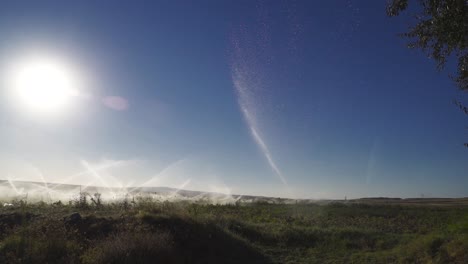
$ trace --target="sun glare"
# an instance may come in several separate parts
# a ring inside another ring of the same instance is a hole
[[[24,107],[34,112],[51,113],[62,111],[70,102],[71,98],[77,94],[76,85],[76,81],[66,67],[53,60],[45,59],[35,59],[18,65],[11,74],[11,87],[20,104]]]

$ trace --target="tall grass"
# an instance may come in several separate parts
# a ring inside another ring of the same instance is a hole
[[[319,205],[315,204],[274,204],[258,203],[223,205],[157,201],[150,198],[132,197],[119,203],[100,203],[93,196],[94,202],[64,204],[26,203],[12,206],[0,207],[0,263],[221,263],[468,263],[468,212],[466,208],[421,206],[338,204]],[[80,218],[71,219],[70,215],[80,213]]]

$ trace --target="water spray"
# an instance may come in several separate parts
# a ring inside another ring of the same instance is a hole
[[[259,129],[257,123],[257,119],[254,113],[254,106],[253,97],[252,84],[246,80],[250,79],[246,76],[246,71],[240,70],[240,65],[233,65],[232,68],[232,75],[234,86],[236,90],[238,97],[238,102],[246,123],[250,130],[252,136],[255,142],[260,149],[267,161],[270,167],[279,178],[284,185],[287,185],[287,182],[281,171],[274,160],[272,155],[265,141],[259,132]]]

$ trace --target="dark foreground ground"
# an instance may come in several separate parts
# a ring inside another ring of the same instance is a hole
[[[21,202],[11,206],[0,206],[0,263],[468,263],[468,209],[463,205],[445,206],[430,204],[401,204],[397,202],[383,203],[378,201],[320,204],[295,204],[291,205],[258,203],[231,205],[207,205],[179,202],[156,202],[148,200],[140,200],[136,202],[102,205],[86,205],[77,203],[69,205],[26,204]]]

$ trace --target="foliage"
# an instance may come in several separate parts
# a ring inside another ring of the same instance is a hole
[[[453,54],[458,59],[457,71],[456,75],[452,77],[459,89],[463,91],[468,91],[468,1],[464,0],[421,0],[422,11],[415,16],[418,22],[415,26],[411,27],[407,33],[401,35],[412,40],[408,45],[409,48],[417,48],[423,50],[429,57],[434,59],[437,63],[437,69],[441,70]],[[400,13],[408,8],[408,0],[392,0],[386,9],[389,16],[398,16]],[[458,101],[454,102],[464,113],[468,115],[468,107],[463,105]],[[468,142],[463,145],[468,148]]]
[[[291,204],[241,203],[221,205],[161,201],[140,197],[131,202],[103,203],[99,206],[59,205],[40,203],[29,203],[20,207],[0,207],[0,263],[304,263],[466,263],[468,259],[468,213],[465,206],[425,206],[341,203],[323,204]],[[78,213],[80,217],[69,217]]]
[[[439,70],[443,68],[453,52],[458,60],[457,74],[454,79],[458,87],[463,90],[468,90],[468,3],[464,0],[421,0],[422,11],[416,15],[418,22],[416,25],[410,28],[409,32],[401,34],[413,40],[407,45],[411,48],[417,48],[421,49],[437,62],[437,67]],[[392,0],[387,9],[388,16],[396,16],[408,8],[408,0]]]

